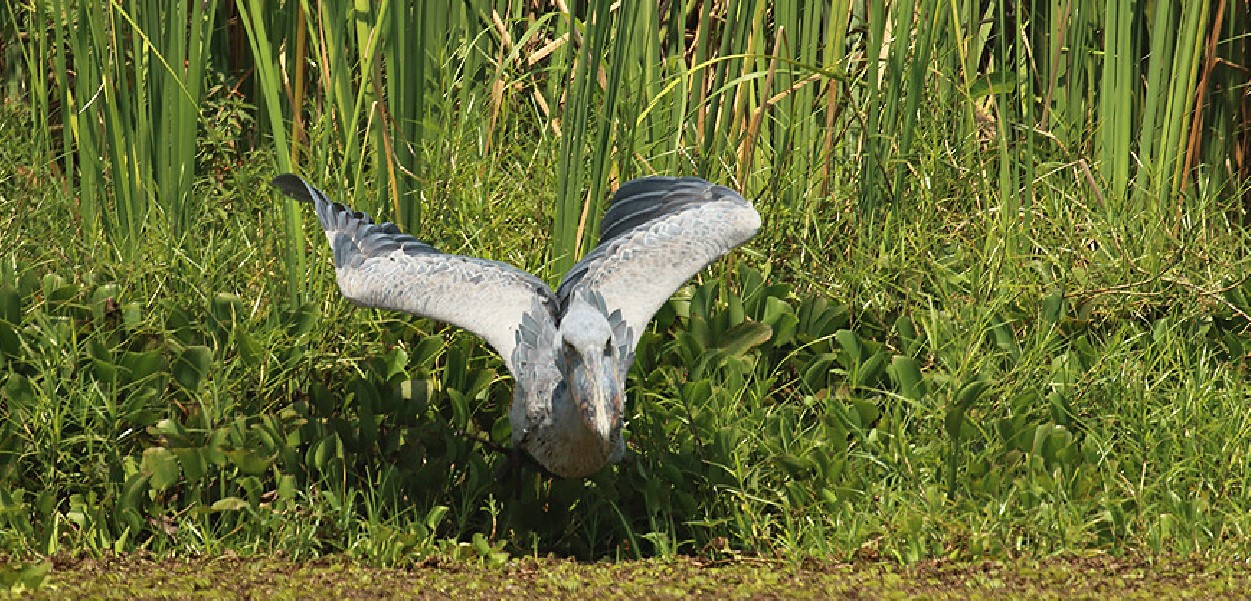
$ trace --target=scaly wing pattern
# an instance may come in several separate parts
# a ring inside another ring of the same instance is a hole
[[[599,244],[566,274],[557,291],[562,310],[576,293],[603,305],[616,332],[625,370],[629,367],[639,335],[663,303],[685,282],[714,260],[753,237],[760,227],[760,216],[750,203],[734,190],[693,177],[646,177],[627,182],[618,189],[603,219]]]
[[[532,328],[553,322],[557,303],[552,291],[541,279],[507,264],[473,257],[445,254],[401,231],[392,223],[375,224],[369,216],[332,201],[320,190],[293,174],[283,174],[273,180],[273,185],[295,200],[312,203],[332,249],[339,288],[344,296],[359,305],[398,310],[459,326],[481,337],[501,355],[509,369],[515,373],[513,352],[520,338],[519,329],[527,315]]]

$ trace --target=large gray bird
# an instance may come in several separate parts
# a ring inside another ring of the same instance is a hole
[[[625,456],[622,434],[625,383],[639,336],[660,306],[686,281],[712,261],[753,237],[760,227],[760,216],[748,201],[733,190],[697,178],[649,177],[629,181],[619,188],[603,219],[599,244],[566,274],[555,292],[538,277],[499,261],[445,254],[401,231],[392,223],[375,224],[369,217],[328,199],[324,193],[297,176],[284,173],[273,180],[273,185],[294,199],[312,203],[332,249],[339,288],[344,296],[360,305],[404,311],[459,326],[485,339],[503,358],[516,383],[510,415],[514,449],[522,449],[547,470],[561,477],[584,477]]]

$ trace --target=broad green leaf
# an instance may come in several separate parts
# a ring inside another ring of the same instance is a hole
[[[124,369],[130,382],[138,382],[166,369],[166,364],[162,353],[158,348],[143,352],[134,352],[128,351],[123,353],[118,363]]]
[[[991,95],[1001,95],[1018,87],[1018,76],[1015,70],[1002,70],[993,72],[980,76],[971,83],[968,93],[971,98],[976,100]]]
[[[185,389],[193,392],[199,389],[205,378],[210,372],[212,365],[212,351],[207,346],[195,345],[183,349],[173,367],[172,374],[175,380]]]
[[[739,356],[766,342],[771,338],[773,330],[767,323],[753,321],[747,321],[734,326],[721,336],[720,350],[730,356]]]
[[[902,397],[915,401],[920,400],[925,392],[925,386],[920,367],[920,363],[911,356],[896,355],[892,358],[889,373]]]
[[[1065,317],[1066,303],[1063,294],[1057,292],[1045,297],[1042,302],[1042,319],[1048,323],[1057,324]]]
[[[244,315],[244,301],[238,295],[230,293],[217,293],[210,301],[211,314],[221,328],[228,330],[233,328],[240,316]]]
[[[854,397],[850,400],[857,416],[857,425],[862,428],[869,428],[880,416],[880,411],[876,403],[862,398]]]
[[[102,285],[96,288],[91,297],[91,309],[94,319],[98,322],[102,322],[106,314],[111,307],[115,311],[117,307],[117,300],[120,293],[120,288],[115,284],[111,283]]]
[[[247,475],[258,475],[264,473],[272,464],[275,456],[266,454],[258,450],[246,449],[225,450],[225,454],[234,465],[239,468],[240,472]]]
[[[0,321],[16,326],[21,325],[24,308],[21,294],[15,289],[11,287],[5,286],[0,288]]]
[[[297,338],[310,332],[315,326],[320,316],[320,311],[316,305],[312,303],[305,303],[295,310],[288,313],[287,317],[288,331],[288,335],[294,338]]]
[[[852,330],[842,329],[835,332],[835,338],[845,354],[839,359],[844,368],[850,371],[854,369],[864,362],[867,358],[867,353],[864,348],[859,337]]]
[[[887,361],[889,354],[885,352],[876,352],[863,363],[854,370],[855,378],[853,384],[860,387],[865,387],[876,388],[887,365]]]
[[[5,321],[0,321],[0,357],[20,358],[23,354],[20,339],[14,327]]]
[[[441,336],[425,336],[418,341],[413,347],[411,355],[411,363],[419,368],[430,369],[446,344],[445,339]]]
[[[245,366],[252,368],[258,367],[261,363],[263,358],[263,350],[260,344],[256,340],[254,336],[248,332],[246,328],[240,327],[235,329],[234,336],[238,356]]]
[[[177,482],[180,476],[180,466],[177,458],[170,450],[163,447],[151,447],[144,450],[141,465],[142,473],[149,478],[150,485],[157,490],[163,490]]]
[[[198,484],[201,479],[208,473],[209,463],[204,449],[198,448],[174,448],[170,450],[177,457],[184,476],[189,483]]]
[[[237,511],[246,509],[250,507],[249,503],[245,500],[238,497],[224,497],[216,501],[211,506],[211,511],[215,512],[230,511]]]
[[[996,346],[1001,350],[1007,353],[1013,361],[1019,360],[1020,354],[1020,348],[1016,341],[1014,332],[1010,323],[996,315],[996,321],[991,326],[991,332]]]
[[[921,348],[921,343],[913,321],[908,315],[901,315],[896,321],[894,325],[895,333],[899,337],[901,345],[901,351],[906,355],[912,357],[916,357]]]

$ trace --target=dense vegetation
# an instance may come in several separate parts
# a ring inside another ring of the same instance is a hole
[[[335,552],[384,564],[443,554],[499,563],[511,555],[555,553],[584,557],[765,554],[789,557],[978,558],[1097,549],[1247,555],[1251,521],[1250,288],[1244,218],[1248,194],[1247,3],[1109,2],[744,2],[570,3],[510,0],[421,3],[104,2],[5,1],[0,18],[4,104],[0,124],[0,554],[149,550],[182,554],[281,552],[294,560]],[[267,188],[269,177],[291,169],[445,250],[510,261],[554,282],[593,240],[605,200],[618,182],[640,174],[696,174],[731,185],[756,201],[766,223],[758,238],[678,293],[642,340],[629,384],[628,460],[584,481],[527,476],[519,499],[495,474],[501,460],[472,437],[507,443],[511,384],[500,360],[473,336],[425,320],[352,307],[338,297],[322,237],[308,215]]]

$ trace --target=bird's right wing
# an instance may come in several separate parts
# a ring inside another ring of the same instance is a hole
[[[398,310],[456,325],[484,338],[502,357],[511,372],[514,368],[513,352],[521,335],[520,330],[524,320],[531,329],[553,323],[556,300],[550,287],[537,277],[504,263],[477,258],[441,253],[431,246],[403,233],[392,223],[375,224],[369,216],[332,201],[321,191],[294,174],[285,174],[274,178],[273,185],[295,200],[312,203],[332,249],[338,284],[343,296],[360,305]]]
[[[686,281],[714,260],[753,237],[761,225],[760,216],[751,204],[734,190],[693,177],[646,177],[627,182],[619,188],[603,219],[599,244],[566,274],[557,291],[563,310],[575,295],[580,293],[601,306],[617,334],[627,370],[639,336],[660,306]]]

